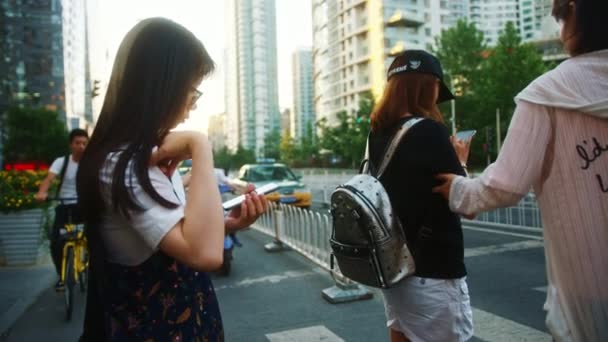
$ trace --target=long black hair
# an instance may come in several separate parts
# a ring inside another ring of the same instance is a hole
[[[573,52],[574,55],[608,49],[608,21],[605,16],[608,12],[608,0],[575,0],[576,16],[576,33],[578,40]],[[562,20],[570,14],[570,3],[574,0],[554,0],[553,3],[552,15],[558,20]]]
[[[150,154],[154,146],[159,145],[168,132],[188,108],[192,89],[197,83],[214,70],[214,64],[201,42],[183,26],[164,18],[151,18],[142,21],[132,28],[122,41],[116,56],[108,89],[98,121],[79,166],[77,177],[77,189],[80,205],[87,223],[98,222],[105,207],[100,187],[100,172],[110,152],[121,151],[112,176],[111,198],[112,208],[128,216],[128,209],[141,210],[140,206],[133,199],[126,185],[128,174],[136,176],[145,192],[158,203],[170,209],[177,205],[159,195],[152,185],[148,174]],[[133,162],[131,172],[126,173],[129,162]]]

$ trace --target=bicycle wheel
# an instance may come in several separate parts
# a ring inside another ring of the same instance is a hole
[[[66,320],[69,321],[71,320],[73,308],[73,292],[75,283],[74,274],[74,252],[73,247],[69,247],[67,250],[65,269],[65,291],[64,291],[66,310]]]
[[[79,272],[78,277],[79,281],[80,289],[82,293],[86,292],[88,277],[88,256],[86,250],[85,251],[83,247],[83,250],[81,254],[82,256],[81,264],[84,268]]]

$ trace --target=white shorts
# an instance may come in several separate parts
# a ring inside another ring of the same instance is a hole
[[[390,289],[383,290],[384,303],[387,320],[387,327],[402,333],[413,342],[426,342],[439,341],[443,342],[460,341],[465,341],[473,337],[473,322],[468,289],[465,278],[455,279],[437,279],[414,277],[408,277]]]

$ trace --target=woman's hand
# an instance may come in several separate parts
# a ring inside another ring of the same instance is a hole
[[[156,149],[152,151],[150,162],[150,166],[159,166],[164,173],[170,175],[175,171],[181,161],[191,158],[192,155],[195,150],[201,148],[210,148],[207,138],[201,133],[190,131],[182,131],[180,132],[171,132],[164,138],[160,146]]]
[[[37,192],[34,196],[35,200],[36,200],[40,202],[46,201],[48,197],[48,193],[46,192]]]
[[[459,160],[462,165],[466,166],[470,150],[471,140],[472,138],[467,139],[463,141],[459,139],[454,136],[450,136],[450,140],[455,150]]]
[[[438,174],[434,177],[442,183],[440,185],[433,188],[432,191],[434,193],[438,193],[442,195],[445,199],[449,201],[449,198],[450,190],[453,180],[456,176],[455,174],[449,174],[443,173],[445,174]]]
[[[246,199],[239,207],[233,208],[225,220],[225,227],[226,233],[231,233],[231,232],[249,227],[252,223],[256,221],[258,217],[265,213],[268,209],[268,203],[266,199],[263,195],[259,195],[255,193],[253,185],[249,184],[245,192]]]
[[[438,193],[442,195],[448,202],[449,200],[450,192],[452,183],[454,179],[457,175],[453,174],[447,174],[438,174],[434,177],[438,180],[442,182],[439,186],[434,187],[432,190],[433,193]],[[461,214],[464,217],[470,220],[474,219],[477,216],[474,214],[469,215]]]

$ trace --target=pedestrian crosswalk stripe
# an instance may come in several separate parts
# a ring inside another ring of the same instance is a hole
[[[547,286],[542,286],[540,287],[536,287],[532,289],[540,292],[548,293],[547,292]]]
[[[317,341],[330,342],[344,342],[344,340],[322,325],[318,325],[305,328],[295,329],[265,335],[270,342],[313,342]]]
[[[535,240],[527,240],[523,241],[520,241],[509,243],[494,245],[485,246],[473,248],[465,248],[465,257],[474,257],[492,254],[523,250],[528,249],[539,248],[543,247],[543,242]]]
[[[266,283],[275,284],[285,280],[310,276],[318,274],[314,271],[302,271],[298,270],[296,271],[286,271],[282,273],[278,274],[268,275],[256,278],[246,278],[237,282],[233,284],[216,287],[215,292],[229,288],[236,288],[245,287],[258,284]]]
[[[473,308],[474,330],[474,336],[485,341],[492,342],[530,341],[540,342],[547,341],[551,341],[551,336],[546,333],[504,318],[479,309]]]

